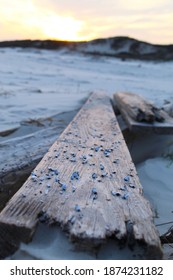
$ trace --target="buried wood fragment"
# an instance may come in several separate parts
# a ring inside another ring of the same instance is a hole
[[[171,227],[170,228],[165,234],[163,234],[160,238],[160,239],[163,245],[164,244],[169,243],[173,243],[173,226]]]
[[[30,242],[40,220],[40,213],[44,213],[42,220],[46,217],[46,223],[51,224],[57,223],[63,229],[67,232],[70,238],[79,245],[87,244],[87,248],[93,249],[104,242],[111,237],[121,242],[122,240],[128,244],[140,243],[146,253],[145,258],[161,259],[162,255],[161,245],[158,232],[153,222],[153,213],[149,203],[143,196],[143,191],[133,163],[112,108],[109,97],[103,94],[93,94],[79,112],[74,119],[55,142],[37,166],[31,175],[18,192],[14,195],[0,214],[0,258],[4,258],[15,251],[21,242]],[[88,162],[83,165],[81,159],[84,155],[88,158]],[[103,149],[92,149],[92,157],[89,156],[92,147],[102,147]],[[106,175],[102,175],[103,170],[100,170],[100,162],[104,167],[104,171]],[[40,181],[47,173],[51,178]],[[76,162],[71,161],[71,152],[75,156]],[[36,174],[37,181],[32,180],[32,174]],[[54,169],[58,170],[58,181],[54,179],[57,178]],[[62,183],[66,186],[65,191],[61,189]],[[105,140],[104,143],[99,135],[104,136]],[[66,154],[64,151],[64,146],[68,146]],[[54,156],[58,153],[58,159]],[[113,170],[116,175],[111,174]],[[112,163],[117,159],[116,164]],[[131,183],[135,188],[130,187]],[[47,189],[47,184],[51,185]]]

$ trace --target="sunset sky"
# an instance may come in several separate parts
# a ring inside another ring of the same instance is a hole
[[[103,38],[117,36],[129,36],[141,40],[153,43],[164,44],[173,44],[173,0],[80,0],[0,0],[0,41],[6,40],[23,39],[49,39],[72,40],[76,41],[83,40],[89,40],[97,38]]]

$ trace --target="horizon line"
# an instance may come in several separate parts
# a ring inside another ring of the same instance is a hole
[[[148,44],[156,46],[166,46],[173,45],[173,43],[161,44],[163,43],[151,43],[151,42],[138,39],[137,39],[133,37],[120,35],[118,36],[102,37],[89,40],[63,40],[55,38],[50,38],[40,39],[36,38],[38,39],[15,39],[3,40],[1,41],[0,39],[0,43],[6,42],[10,42],[31,41],[52,41],[56,42],[71,43],[86,43],[98,40],[104,40],[118,38],[124,38],[137,41],[139,42]]]

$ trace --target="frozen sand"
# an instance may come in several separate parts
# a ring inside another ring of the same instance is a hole
[[[165,224],[171,221],[173,227],[173,163],[170,159],[158,158],[149,159],[142,163],[138,165],[137,169],[140,180],[144,190],[144,194],[151,203],[155,214],[155,223],[157,226],[160,233],[161,234],[165,233],[170,228],[171,224]]]
[[[142,163],[137,166],[139,177],[144,190],[145,197],[149,200],[152,206],[153,210],[155,214],[155,219],[154,221],[160,234],[161,235],[167,232],[173,225],[173,161],[170,159],[162,158],[157,158],[149,159]],[[172,245],[165,244],[163,247],[164,259],[173,259],[173,249]]]
[[[172,84],[173,62],[158,63],[134,61],[122,61],[117,59],[104,57],[84,56],[79,54],[62,51],[53,51],[25,49],[0,49],[0,60],[1,64],[0,71],[0,131],[9,130],[11,125],[12,129],[20,126],[21,121],[33,118],[48,117],[59,113],[77,109],[83,98],[86,98],[91,91],[101,91],[106,92],[112,96],[113,93],[119,91],[131,91],[147,97],[156,103],[160,106],[167,99],[173,102]]]
[[[69,111],[78,108],[84,98],[88,96],[91,91],[99,90],[107,92],[110,96],[117,91],[129,91],[137,93],[148,98],[159,106],[163,105],[166,100],[173,102],[172,82],[173,68],[173,62],[159,63],[132,61],[127,61],[123,62],[118,59],[89,56],[85,56],[63,52],[13,49],[5,49],[0,51],[0,59],[1,63],[0,76],[0,131],[8,130],[20,127],[23,120],[29,120],[48,117],[60,113]],[[159,217],[155,219],[156,224],[170,221],[172,208],[171,210],[172,193],[171,189],[172,173],[172,166],[166,168],[170,161],[160,158],[152,158],[152,153],[148,153],[148,160],[140,164],[138,168],[139,174],[144,190],[145,195],[149,197]],[[45,229],[45,235],[43,236],[42,228],[39,227],[32,243],[28,245],[22,244],[20,249],[14,258],[41,258],[45,259],[78,258],[95,258],[96,256],[80,253],[76,253],[70,244],[66,243],[64,235],[57,233],[56,228],[49,231],[50,236],[47,236],[47,229]],[[116,250],[112,244],[104,248],[105,255],[102,251],[96,258],[117,258],[120,259],[140,258],[138,254],[134,257],[134,253],[126,250]],[[172,225],[170,224],[165,227],[158,227],[158,230],[164,231]],[[155,143],[150,142],[151,150],[155,148]],[[15,136],[18,130],[9,137]],[[20,133],[29,133],[26,130]],[[153,197],[151,190],[156,194]],[[162,178],[165,178],[164,184]]]

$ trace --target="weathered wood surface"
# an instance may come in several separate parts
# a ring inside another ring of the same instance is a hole
[[[136,121],[142,122],[143,121],[147,122],[152,123],[155,121],[159,121],[160,122],[164,121],[164,117],[162,116],[162,112],[151,103],[140,96],[133,93],[123,92],[119,92],[115,95],[114,96],[119,106],[125,108],[129,116]]]
[[[25,135],[16,137],[6,140],[0,142],[0,207],[0,211],[4,208],[9,199],[15,194],[27,179],[31,172],[36,166],[60,134],[66,127],[74,115],[78,112],[76,110],[72,112],[68,112],[57,115],[55,120],[53,120],[51,126],[47,127],[43,121],[44,125],[41,130]],[[120,114],[117,118],[122,131],[126,132],[127,127],[122,118]]]
[[[173,118],[172,118],[163,110],[156,107],[151,103],[140,96],[132,93],[117,92],[119,93],[114,94],[113,99],[113,103],[118,107],[128,126],[130,130],[131,130],[135,132],[148,131],[153,131],[157,133],[164,134],[172,134],[173,132]]]
[[[147,258],[161,258],[162,254],[159,236],[157,231],[153,223],[153,214],[149,203],[142,195],[142,189],[137,174],[111,106],[109,97],[103,95],[93,94],[74,119],[52,146],[22,187],[12,198],[0,214],[0,257],[3,258],[16,250],[21,242],[29,242],[34,234],[36,227],[39,222],[44,222],[50,224],[58,223],[62,229],[66,231],[71,239],[79,244],[88,248],[93,248],[104,242],[107,238],[112,237],[132,246],[138,241],[143,243]]]
[[[33,129],[33,126],[29,124],[24,124],[18,129],[21,130],[16,132],[16,137],[12,138],[8,137],[2,138],[0,142],[0,207],[0,211],[2,210],[7,202],[22,185],[26,180],[31,172],[36,166],[54,142],[66,127],[75,115],[77,111],[70,112],[62,113],[52,117],[49,121],[45,120],[40,120],[40,128],[36,125]],[[33,130],[33,132],[25,135],[28,130]],[[18,136],[23,134],[23,136]],[[8,138],[8,140],[4,139]]]

